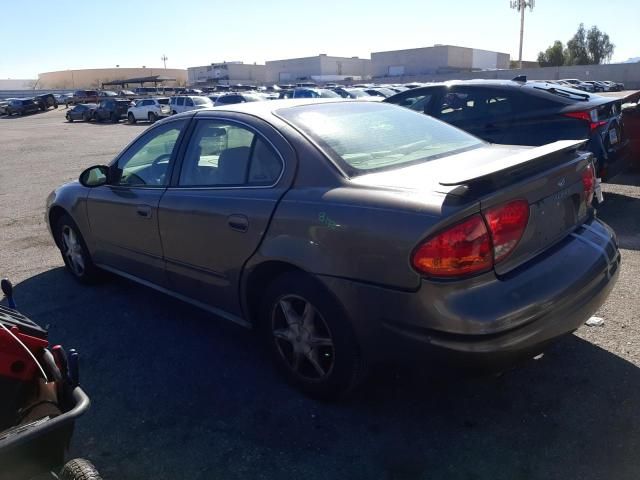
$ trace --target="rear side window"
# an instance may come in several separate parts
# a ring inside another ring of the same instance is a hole
[[[185,100],[185,98],[183,97],[179,97],[177,100],[177,105],[180,106],[184,106]]]
[[[169,103],[169,99],[159,99],[158,98],[157,103],[163,105],[168,105]]]
[[[444,94],[436,111],[436,115],[442,120],[449,123],[455,123],[472,120],[488,120],[497,119],[520,111],[521,96],[512,92],[503,92],[496,89],[468,88],[449,91]]]
[[[185,106],[194,106],[194,104],[193,99],[192,99],[188,97],[186,98],[185,99]]]
[[[273,184],[279,177],[283,167],[280,158],[265,141],[249,129],[232,123],[210,120],[200,120],[194,132],[185,155],[179,182],[180,186],[268,186]]]

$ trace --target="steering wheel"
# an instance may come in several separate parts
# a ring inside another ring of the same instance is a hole
[[[152,168],[156,168],[163,160],[167,160],[167,164],[171,156],[171,154],[163,154],[158,157],[153,161],[151,166]]]
[[[156,158],[152,163],[150,167],[150,170],[153,178],[156,179],[158,184],[162,184],[165,179],[167,171],[166,164],[165,166],[161,166],[162,163],[168,163],[171,156],[171,154],[163,154]]]

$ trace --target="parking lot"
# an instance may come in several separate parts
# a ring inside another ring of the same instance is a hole
[[[252,333],[185,304],[125,280],[112,278],[94,287],[79,286],[67,273],[44,223],[44,203],[48,193],[63,182],[73,180],[86,167],[107,162],[148,124],[65,123],[62,108],[26,117],[0,117],[0,274],[15,281],[17,305],[37,322],[48,327],[51,341],[76,348],[82,353],[81,380],[93,402],[91,410],[78,422],[72,450],[92,460],[107,479],[273,479],[277,478],[424,479],[636,479],[640,468],[640,327],[637,316],[640,311],[640,174],[624,174],[604,186],[605,202],[598,214],[617,231],[624,261],[619,282],[598,315],[604,318],[604,326],[584,327],[551,347],[542,358],[500,375],[485,377],[434,374],[435,366],[417,365],[414,371],[397,368],[374,372],[374,378],[353,398],[340,404],[325,404],[310,400],[288,387],[273,370]]]

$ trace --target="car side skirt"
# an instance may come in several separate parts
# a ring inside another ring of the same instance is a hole
[[[250,322],[238,316],[221,309],[209,305],[161,286],[140,278],[107,265],[101,264],[95,264],[100,268],[132,281],[160,292],[187,303],[239,325],[250,329],[254,327]]]

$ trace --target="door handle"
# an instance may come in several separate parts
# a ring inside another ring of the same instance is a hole
[[[141,217],[146,218],[148,219],[152,217],[151,208],[150,206],[144,205],[138,205],[136,208],[137,215]]]
[[[233,214],[228,217],[228,224],[231,229],[241,232],[245,232],[248,230],[249,224],[248,218],[244,215],[238,214]]]

